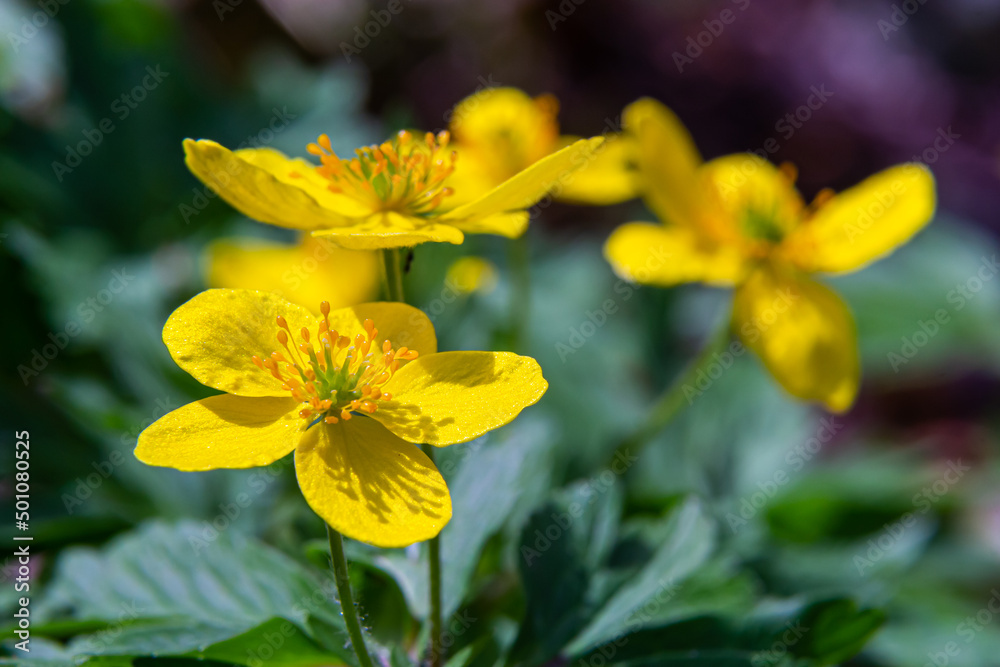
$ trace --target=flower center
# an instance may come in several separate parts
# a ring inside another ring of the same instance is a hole
[[[308,422],[306,429],[321,419],[330,424],[350,419],[353,412],[375,413],[378,400],[390,400],[392,395],[381,390],[398,369],[401,362],[416,359],[419,352],[403,347],[393,350],[390,340],[383,341],[381,349],[372,349],[378,332],[370,318],[363,323],[365,334],[359,333],[352,339],[329,327],[330,304],[324,301],[321,305],[322,316],[315,339],[305,326],[298,332],[301,341],[296,345],[284,316],[277,316],[278,331],[276,337],[285,352],[276,351],[263,360],[255,354],[251,360],[259,368],[267,372],[282,383],[282,387],[303,405],[298,415]]]
[[[394,211],[419,216],[428,215],[453,192],[442,184],[454,170],[456,152],[447,150],[450,133],[426,134],[423,141],[416,140],[409,131],[401,131],[391,141],[357,149],[355,158],[342,160],[333,151],[329,137],[325,133],[307,147],[308,152],[319,157],[322,163],[315,171],[331,182],[327,189],[368,203],[377,211]]]
[[[773,243],[779,243],[783,238],[786,232],[775,219],[773,214],[751,207],[744,210],[742,221],[743,232],[751,239]]]

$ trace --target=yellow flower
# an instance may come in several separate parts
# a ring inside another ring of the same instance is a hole
[[[557,118],[558,101],[548,94],[533,98],[516,88],[486,88],[462,100],[455,108],[449,121],[449,127],[458,156],[458,167],[448,181],[459,201],[469,201],[556,151],[579,140],[576,136],[560,136]],[[623,168],[628,158],[625,144],[617,134],[610,134],[601,146],[586,158],[580,156],[581,169],[564,174],[552,192],[560,200],[602,205],[620,202],[637,196],[631,172]]]
[[[376,297],[380,281],[378,256],[375,252],[346,250],[323,238],[306,235],[299,244],[292,246],[263,240],[233,239],[218,240],[209,246],[205,253],[206,281],[210,288],[241,288],[273,292],[299,305],[314,309],[323,300],[329,301],[332,308],[339,308],[369,301]]]
[[[465,351],[437,353],[434,326],[420,310],[398,303],[370,303],[334,311],[324,302],[320,317],[273,294],[246,290],[211,289],[196,296],[170,315],[162,336],[174,360],[198,381],[227,393],[188,404],[164,416],[141,433],[134,454],[144,463],[187,471],[265,466],[293,452],[298,483],[307,502],[330,526],[349,537],[383,547],[404,546],[436,536],[451,517],[451,499],[442,476],[414,442],[442,446],[468,441],[509,422],[543,395],[548,386],[535,360],[510,353]]]
[[[362,250],[411,246],[428,241],[463,243],[465,233],[488,233],[517,238],[525,230],[529,216],[527,210],[569,173],[583,165],[604,140],[600,137],[580,140],[518,172],[487,192],[479,192],[470,200],[457,195],[445,182],[455,169],[455,151],[448,149],[448,132],[416,138],[406,130],[387,142],[358,149],[351,160],[340,159],[333,151],[329,138],[323,135],[306,149],[321,160],[319,167],[301,158],[292,159],[275,150],[266,148],[231,151],[213,141],[185,139],[186,164],[194,174],[239,211],[259,221],[327,237],[344,248]]]
[[[498,273],[495,265],[487,259],[476,256],[466,256],[455,261],[447,268],[445,283],[461,294],[470,294],[476,292],[489,293],[495,288],[498,280]]]
[[[854,322],[845,304],[834,292],[809,277],[813,273],[839,274],[854,271],[887,254],[910,239],[933,218],[936,197],[932,174],[917,163],[894,166],[837,195],[825,190],[808,206],[794,188],[795,170],[789,166],[778,168],[753,154],[729,155],[704,163],[686,130],[670,111],[653,100],[643,99],[629,106],[624,113],[627,131],[634,137],[638,152],[636,157],[648,206],[667,224],[631,223],[619,227],[606,242],[605,255],[620,276],[643,283],[667,287],[688,281],[735,287],[732,327],[788,392],[801,399],[821,402],[834,411],[844,411],[853,403],[861,376]]]

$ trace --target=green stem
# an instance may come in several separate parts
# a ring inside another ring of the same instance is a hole
[[[442,621],[441,588],[441,569],[440,536],[434,536],[428,543],[430,590],[430,647],[431,667],[440,667],[443,662],[444,647],[440,646],[443,634]],[[422,450],[434,464],[435,447],[424,443]]]
[[[430,626],[430,645],[431,667],[440,667],[443,660],[443,647],[441,646],[442,630],[441,595],[441,570],[440,537],[436,536],[429,541],[428,548],[429,564]],[[399,249],[383,249],[381,253],[385,291],[388,300],[405,303],[405,298],[401,260]],[[421,447],[433,465],[434,457],[434,447],[426,444]]]
[[[700,353],[661,395],[651,408],[646,419],[639,428],[616,448],[612,460],[629,450],[640,450],[664,428],[682,408],[686,402],[691,403],[684,390],[693,387],[699,373],[711,363],[715,355],[723,350],[731,338],[728,317],[706,343]]]
[[[344,620],[352,646],[361,667],[373,667],[373,662],[368,653],[353,597],[349,579],[347,563],[343,547],[343,540],[341,534],[327,525],[327,529],[332,559],[332,565]]]
[[[396,248],[390,249],[382,249],[380,253],[382,261],[383,280],[385,288],[387,301],[405,302],[405,297],[403,283],[403,275],[400,254],[400,249]]]
[[[508,261],[511,274],[511,300],[510,307],[511,329],[511,349],[516,352],[522,352],[526,341],[529,325],[531,288],[528,239],[526,233],[520,237],[513,240],[508,244]]]

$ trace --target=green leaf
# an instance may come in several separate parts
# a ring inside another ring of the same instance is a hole
[[[527,596],[527,621],[518,640],[519,651],[530,651],[529,646],[537,644],[539,652],[528,662],[536,662],[556,654],[566,642],[585,626],[604,598],[600,577],[595,577],[598,557],[603,560],[614,544],[616,531],[608,527],[616,523],[611,517],[620,517],[622,500],[620,487],[613,481],[608,485],[596,485],[589,481],[577,483],[535,512],[522,531],[519,550],[521,575]]]
[[[332,580],[311,571],[272,548],[231,531],[206,533],[202,526],[189,521],[173,525],[153,521],[109,543],[104,549],[76,548],[66,551],[57,562],[55,574],[38,609],[39,620],[53,617],[56,612],[70,612],[74,618],[112,621],[112,626],[94,635],[79,638],[71,644],[80,655],[113,653],[148,654],[175,654],[201,650],[280,617],[309,634],[311,618],[333,627],[346,645],[346,638]]]
[[[706,517],[699,503],[694,500],[690,500],[673,512],[668,522],[666,538],[641,571],[618,590],[589,623],[566,647],[566,652],[572,655],[622,634],[630,627],[637,627],[643,623],[644,605],[654,602],[657,608],[662,608],[675,595],[683,580],[707,559],[714,547],[715,524]]]
[[[518,500],[527,478],[548,475],[549,464],[545,439],[549,433],[546,423],[523,418],[500,432],[451,449],[438,461],[441,471],[448,481],[453,507],[453,517],[441,534],[442,570],[442,614],[446,619],[457,610],[465,597],[474,571],[486,542],[504,526]],[[381,550],[370,554],[370,562],[394,577],[399,584],[414,615],[424,619],[427,615],[428,585],[426,559],[413,557],[413,553]]]
[[[847,599],[837,599],[815,603],[810,606],[802,616],[801,625],[805,633],[801,646],[792,646],[791,649],[795,654],[817,660],[819,664],[826,665],[838,664],[858,653],[885,622],[886,616],[882,611],[875,609],[859,610],[855,601]]]
[[[338,663],[350,658],[350,653],[346,650],[340,654],[336,654],[322,648],[307,636],[295,625],[283,618],[275,618],[241,635],[216,644],[203,651],[194,652],[191,655],[200,659],[209,659],[254,667],[261,664],[266,664],[270,667],[316,667]]]

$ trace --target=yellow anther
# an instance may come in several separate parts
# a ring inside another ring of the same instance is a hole
[[[372,414],[377,411],[378,401],[392,400],[392,394],[382,390],[402,363],[417,357],[417,352],[406,347],[393,350],[391,341],[385,339],[379,346],[381,354],[370,354],[378,335],[378,329],[370,318],[362,323],[363,332],[354,332],[353,339],[330,328],[328,318],[330,309],[327,301],[319,306],[324,318],[316,324],[315,332],[304,326],[298,330],[302,341],[297,345],[289,345],[290,328],[284,316],[275,316],[279,328],[276,337],[288,354],[275,351],[264,357],[253,354],[251,361],[278,381],[280,387],[301,404],[299,415],[312,423],[321,418],[327,424],[335,424],[351,418],[353,412]],[[312,341],[314,335],[321,345],[320,354],[316,353]]]
[[[779,171],[791,185],[797,181],[798,172],[797,168],[793,163],[785,161],[779,165]]]

